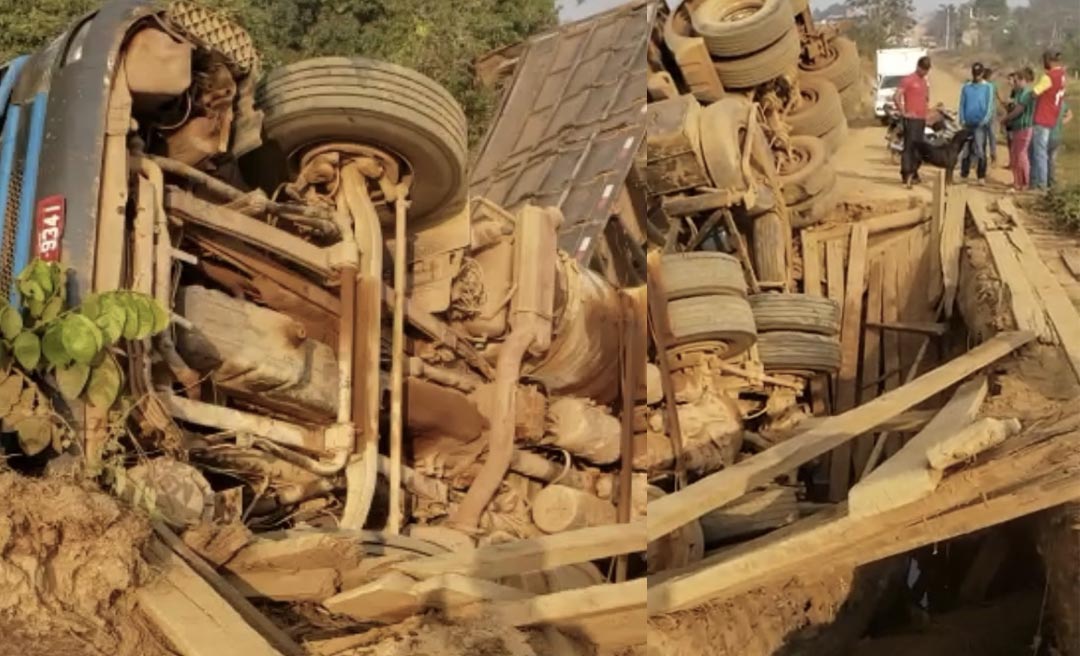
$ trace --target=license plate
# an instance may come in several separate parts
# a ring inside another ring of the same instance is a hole
[[[65,198],[59,195],[55,195],[40,200],[37,206],[35,225],[36,229],[36,257],[49,262],[59,261],[61,250],[61,242],[65,226],[66,208]]]

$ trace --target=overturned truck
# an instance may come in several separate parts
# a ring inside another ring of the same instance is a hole
[[[621,329],[629,319],[644,327],[645,285],[620,290],[618,278],[595,272],[582,254],[565,252],[567,226],[591,241],[554,203],[498,203],[468,194],[466,119],[449,92],[413,70],[360,58],[315,58],[264,73],[250,37],[237,25],[197,4],[112,0],[34,55],[9,62],[0,72],[4,119],[0,193],[4,198],[2,286],[17,305],[16,275],[34,262],[58,262],[66,272],[65,301],[75,307],[121,289],[153,297],[169,318],[156,338],[119,341],[108,356],[125,381],[117,403],[89,403],[83,393],[46,395],[71,435],[27,459],[40,464],[64,451],[142,501],[150,498],[160,518],[177,533],[241,525],[285,539],[292,528],[364,532],[379,554],[431,555],[615,521],[618,489],[630,490],[629,468],[620,468],[622,430],[611,409],[623,380]],[[270,577],[251,594],[287,601],[295,598],[286,581]],[[573,567],[573,586],[605,580],[594,565]],[[340,570],[321,592],[321,602],[344,589]],[[623,494],[621,520],[629,520],[629,495]],[[348,614],[347,600],[326,607]]]

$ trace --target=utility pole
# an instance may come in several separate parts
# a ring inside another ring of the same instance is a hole
[[[945,50],[951,50],[951,15],[953,6],[950,4],[941,6],[945,12]]]

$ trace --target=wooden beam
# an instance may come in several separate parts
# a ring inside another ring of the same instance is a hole
[[[866,404],[825,420],[814,428],[719,472],[710,475],[677,492],[650,502],[647,509],[647,532],[649,541],[655,540],[758,487],[765,485],[775,477],[798,467],[848,441],[871,430],[1031,341],[1034,335],[1024,332],[1001,333],[961,356]]]
[[[883,315],[883,262],[879,259],[869,263],[868,289],[867,293],[866,316],[863,333],[862,363],[859,374],[859,403],[865,403],[877,397],[881,384],[881,369],[882,365],[881,350],[882,336],[879,331],[868,326],[870,322],[880,323]],[[867,468],[875,442],[874,434],[867,434],[856,439],[853,446],[853,469],[858,477]]]
[[[280,628],[255,607],[221,575],[177,536],[163,523],[155,521],[152,525],[155,533],[162,543],[162,548],[169,548],[181,563],[185,563],[196,573],[239,615],[242,620],[252,627],[285,656],[303,656],[304,650]],[[159,548],[158,556],[171,568],[179,572],[181,577],[186,580],[187,574],[178,567],[176,558],[167,556]],[[204,594],[200,587],[197,593]],[[232,620],[223,617],[223,622]]]
[[[926,453],[927,464],[932,469],[940,472],[973,459],[981,453],[999,445],[1009,437],[1019,432],[1021,428],[1020,422],[1014,418],[1002,420],[991,418],[983,418],[973,423],[962,430],[928,447]]]
[[[394,623],[420,612],[423,607],[420,597],[413,592],[416,580],[400,572],[390,571],[371,582],[353,589],[343,591],[324,600],[322,605],[332,613],[348,616],[361,622]]]
[[[908,332],[939,337],[945,335],[948,330],[948,325],[944,323],[934,322],[918,322],[868,321],[866,325],[870,328],[874,328],[883,331]]]
[[[861,326],[862,322],[863,297],[866,283],[868,231],[864,225],[856,224],[852,228],[848,256],[848,264],[840,338],[841,360],[836,386],[836,400],[834,411],[843,412],[855,407],[857,402]],[[852,446],[846,440],[831,453],[829,488],[829,497],[833,502],[844,498],[851,480]]]
[[[932,200],[930,210],[931,218],[930,251],[935,256],[931,258],[931,280],[934,287],[931,297],[936,300],[942,292],[944,284],[944,277],[942,267],[942,261],[936,254],[941,253],[943,226],[946,220],[946,212],[947,190],[945,172],[939,169],[935,169],[932,174]]]
[[[472,609],[482,617],[494,617],[506,624],[516,627],[543,625],[552,625],[562,628],[573,628],[586,619],[610,614],[638,613],[642,632],[644,632],[646,603],[647,579],[641,578],[617,584],[602,584],[560,592],[537,596],[516,601],[488,604]]]
[[[984,192],[971,191],[968,195],[968,208],[975,224],[986,239],[1000,282],[1006,287],[1011,310],[1017,329],[1033,331],[1042,342],[1053,343],[1054,335],[1029,274],[1020,263],[1017,251],[1009,237],[1016,229],[1007,232],[996,228],[996,219],[991,215],[988,207],[989,195]]]
[[[932,274],[940,269],[943,288],[943,310],[946,318],[951,318],[959,283],[961,249],[964,241],[964,230],[967,207],[966,194],[967,186],[953,185],[948,187],[946,206],[943,223],[941,224],[937,251],[932,252]],[[932,237],[931,245],[935,244]]]
[[[916,431],[920,430],[937,414],[937,410],[909,410],[888,419],[874,427],[880,431],[899,432]],[[807,431],[820,426],[831,420],[829,417],[808,417],[797,425],[800,432]]]
[[[135,597],[139,608],[181,656],[283,656],[265,638],[258,633],[205,581],[185,562],[161,541],[153,540],[148,547],[148,561],[162,573],[151,584],[137,590]]]
[[[1009,232],[1009,237],[1017,252],[1021,269],[1025,272],[1048,315],[1053,329],[1075,375],[1080,381],[1080,315],[1070,298],[1055,276],[1047,267],[1030,236],[1023,226],[1018,213],[1008,198],[999,201],[999,208],[1013,219],[1016,225]]]
[[[927,459],[927,450],[938,442],[946,439],[974,421],[987,394],[988,386],[986,376],[980,376],[960,386],[952,398],[931,421],[896,454],[887,460],[851,489],[848,498],[848,509],[852,517],[869,516],[916,500],[930,494],[941,480],[942,472],[931,468]]]
[[[424,579],[448,573],[454,573],[490,580],[512,575],[553,569],[565,565],[576,564],[613,556],[646,551],[645,518],[629,523],[584,528],[548,536],[487,546],[468,552],[460,551],[396,564],[394,568],[417,578]]]
[[[871,519],[847,517],[843,506],[814,516],[753,541],[746,542],[685,569],[650,578],[648,590],[649,615],[668,613],[712,600],[726,599],[764,585],[781,582],[808,570],[818,571],[845,570],[1015,519],[1074,499],[1080,486],[1080,425],[1075,415],[1030,432],[1011,449],[961,473],[947,478],[933,495]]]

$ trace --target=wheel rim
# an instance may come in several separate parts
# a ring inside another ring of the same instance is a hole
[[[727,7],[716,16],[717,20],[721,22],[738,22],[749,18],[761,10],[762,4],[753,0],[746,0],[746,1],[734,4]]]
[[[782,177],[789,177],[804,169],[811,161],[811,156],[809,152],[801,146],[793,145],[791,148],[791,157],[781,160],[777,165],[778,174]]]

